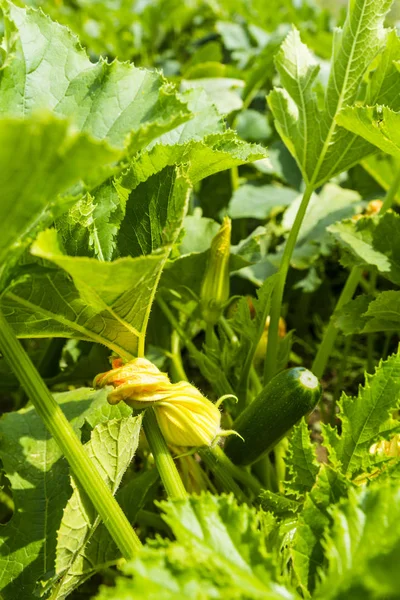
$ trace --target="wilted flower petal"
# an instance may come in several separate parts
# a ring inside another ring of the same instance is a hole
[[[133,401],[137,400],[146,401],[151,401],[151,395],[162,387],[170,385],[170,381],[168,375],[163,373],[151,362],[144,358],[137,358],[120,367],[98,375],[95,377],[93,384],[95,388],[99,388],[107,386],[112,386],[116,389],[109,394],[107,399],[110,404],[116,404],[122,400],[133,405]]]

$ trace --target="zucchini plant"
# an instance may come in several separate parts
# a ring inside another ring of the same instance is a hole
[[[311,2],[195,2],[185,6],[166,0],[127,8],[126,3],[49,2],[0,0],[3,29],[0,81],[0,598],[89,599],[309,599],[369,598],[376,600],[398,599],[399,513],[400,304],[399,229],[400,144],[399,139],[400,44],[395,26],[398,7],[389,0],[350,0],[345,11]]]

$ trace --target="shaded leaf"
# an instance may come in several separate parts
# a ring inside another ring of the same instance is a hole
[[[11,520],[0,529],[0,591],[6,600],[21,600],[21,594],[27,598],[33,597],[33,590],[37,581],[45,577],[53,569],[56,550],[56,533],[61,522],[63,509],[71,493],[68,462],[62,457],[62,452],[50,435],[33,407],[29,407],[16,412],[4,415],[0,422],[0,432],[1,436],[0,455],[4,470],[11,483],[15,505],[15,511]],[[98,392],[84,388],[54,396],[77,433],[86,419],[92,426],[110,419],[129,415],[132,411],[125,405],[111,407],[106,400],[106,394],[103,390]]]
[[[60,527],[57,533],[57,541],[55,569],[57,582],[56,586],[57,598],[64,598],[87,578],[108,563],[120,557],[120,553],[113,543],[110,536],[105,535],[106,528],[101,526],[101,521],[85,493],[72,479],[73,493],[64,509]],[[138,444],[142,418],[138,416],[111,420],[96,426],[91,433],[91,439],[84,447],[114,496],[121,480],[135,453]]]

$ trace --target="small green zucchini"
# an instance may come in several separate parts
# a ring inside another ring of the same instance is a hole
[[[237,436],[232,436],[227,440],[224,448],[227,456],[237,465],[250,465],[267,453],[280,441],[301,418],[313,410],[321,397],[321,387],[317,378],[308,370],[302,367],[297,367],[280,372],[268,383],[254,400],[239,416],[235,421],[232,427],[243,439]]]

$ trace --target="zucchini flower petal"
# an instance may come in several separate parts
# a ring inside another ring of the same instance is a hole
[[[157,400],[153,403],[158,423],[167,443],[177,446],[193,447],[210,446],[221,432],[220,424],[221,420],[221,414],[217,406],[206,398],[192,384],[185,382],[180,382],[176,384],[170,384],[165,392],[156,394]]]
[[[94,388],[101,388],[107,386],[112,386],[116,389],[108,395],[107,399],[110,404],[116,404],[123,400],[133,406],[138,403],[133,401],[143,401],[144,398],[151,402],[152,394],[161,388],[170,385],[170,380],[166,373],[161,372],[155,365],[148,360],[143,358],[137,358],[122,366],[100,374],[95,377],[93,384]]]

